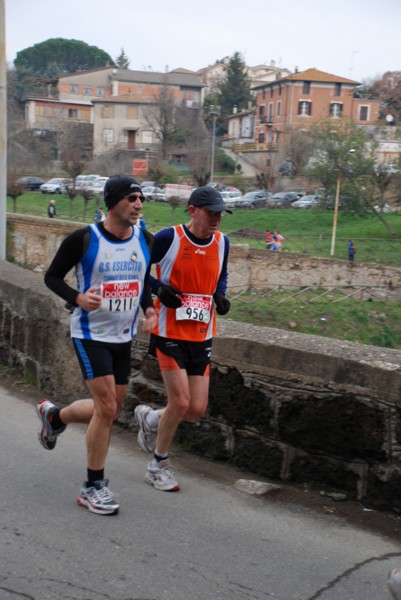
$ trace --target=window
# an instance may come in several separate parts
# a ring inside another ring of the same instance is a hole
[[[343,108],[343,103],[333,102],[331,103],[330,104],[330,116],[336,118],[337,118],[341,117]]]
[[[103,132],[103,142],[107,144],[108,143],[112,143],[114,139],[114,133],[113,129],[104,129]]]
[[[270,96],[273,97],[273,93],[274,93],[273,87],[271,87],[270,90]]]
[[[114,118],[114,106],[110,105],[103,105],[102,107],[101,105],[100,114],[101,118]]]
[[[277,117],[281,116],[281,101],[279,101],[277,102],[276,111],[276,115]]]
[[[335,83],[335,87],[334,94],[336,96],[341,96],[341,83]]]
[[[273,110],[273,103],[269,103],[269,105],[268,120],[270,121],[272,120]]]
[[[127,106],[127,118],[130,119],[138,119],[138,106]]]
[[[96,95],[99,96],[104,96],[105,94],[105,88],[100,86],[99,85],[96,89]]]
[[[75,119],[79,118],[78,117],[78,110],[76,109],[68,109],[68,118]]]
[[[260,105],[259,108],[259,116],[262,117],[264,115],[265,111],[265,105]]]
[[[300,100],[298,104],[298,115],[306,116],[310,116],[312,113],[312,102],[303,100]]]
[[[303,94],[310,94],[311,81],[304,81],[302,90]]]
[[[90,86],[85,86],[83,90],[83,93],[86,95],[91,95],[92,93],[92,87]]]
[[[369,120],[369,107],[367,106],[359,106],[359,120],[361,121],[365,121]]]
[[[258,142],[260,143],[264,143],[264,141],[265,137],[263,132],[260,132],[258,136]]]
[[[56,107],[46,106],[35,105],[35,116],[41,117],[54,117],[58,116],[57,108]]]
[[[279,84],[278,89],[278,93],[281,97],[282,93],[282,88],[281,84]]]
[[[152,144],[153,140],[153,132],[151,131],[143,131],[142,134],[142,143],[147,144]]]
[[[78,93],[78,85],[76,84],[70,84],[69,89],[70,93]]]

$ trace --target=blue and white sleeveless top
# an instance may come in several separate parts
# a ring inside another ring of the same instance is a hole
[[[76,267],[77,288],[82,293],[93,287],[101,287],[102,304],[100,308],[94,311],[86,311],[80,307],[76,307],[71,318],[71,336],[80,339],[87,339],[115,343],[120,343],[129,341],[136,335],[137,327],[139,306],[144,287],[144,279],[150,260],[150,253],[141,229],[137,226],[132,226],[132,236],[126,240],[115,242],[107,239],[96,224],[90,224],[90,239],[88,248],[81,260]]]

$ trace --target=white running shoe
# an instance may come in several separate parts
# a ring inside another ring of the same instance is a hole
[[[389,574],[387,584],[388,584],[388,588],[392,595],[395,600],[401,600],[401,568],[394,568]]]
[[[170,467],[168,459],[159,462],[154,459],[148,464],[148,469],[145,477],[145,481],[161,491],[179,491],[180,487],[177,482]]]
[[[41,445],[48,450],[53,450],[57,441],[57,437],[67,428],[64,426],[59,429],[55,430],[52,425],[52,413],[57,409],[55,405],[48,400],[42,400],[36,407],[36,413],[41,422],[41,426],[38,432],[38,438]]]
[[[134,413],[136,421],[138,425],[139,429],[137,438],[138,444],[143,451],[148,452],[154,452],[156,444],[157,429],[151,429],[147,422],[146,418],[149,413],[152,409],[151,407],[144,405],[138,405],[135,409]]]
[[[87,487],[85,482],[77,499],[78,505],[88,508],[91,512],[102,515],[113,515],[118,513],[119,505],[114,499],[113,494],[108,488],[108,479],[96,481],[93,486]]]

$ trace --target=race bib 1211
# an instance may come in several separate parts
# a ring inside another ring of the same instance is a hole
[[[113,281],[101,285],[101,296],[102,298],[101,309],[112,312],[130,311],[136,308],[139,300],[140,292],[140,285],[139,281]]]

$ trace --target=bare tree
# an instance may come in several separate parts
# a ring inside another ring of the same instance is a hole
[[[169,146],[175,130],[175,96],[172,88],[168,86],[167,81],[161,86],[159,92],[154,97],[154,101],[148,106],[144,115],[144,120],[160,142],[161,148],[161,156],[162,160],[168,159]]]
[[[87,189],[83,189],[81,193],[82,196],[84,201],[83,212],[83,221],[86,221],[87,210],[90,200],[94,198],[95,197],[93,193],[89,190]]]
[[[24,193],[24,186],[17,181],[18,177],[14,171],[9,171],[7,175],[7,196],[11,197],[13,201],[13,212],[16,213],[17,211],[17,198]]]
[[[288,140],[285,144],[285,152],[286,160],[292,163],[293,167],[291,175],[301,175],[308,163],[313,153],[313,138],[310,132],[301,130],[294,129],[290,131]]]

